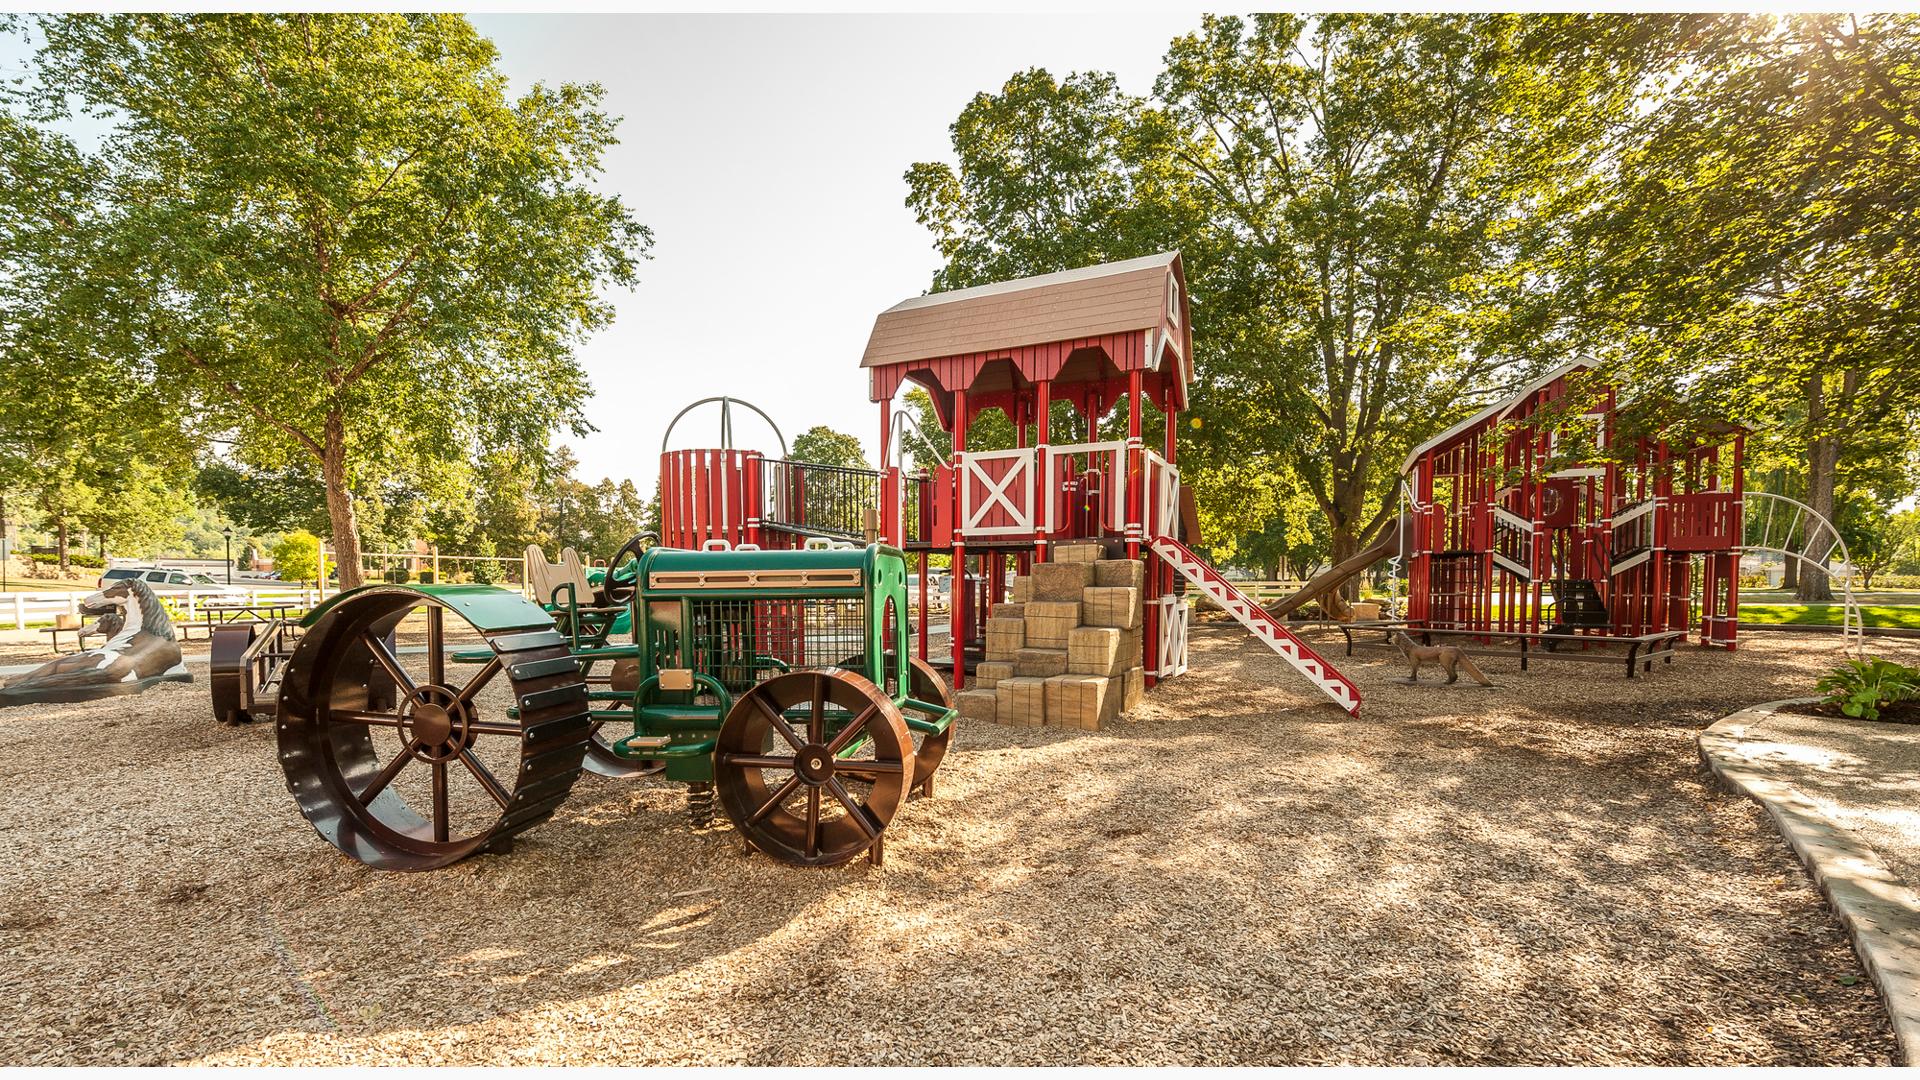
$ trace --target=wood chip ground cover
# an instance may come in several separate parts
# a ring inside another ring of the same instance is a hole
[[[226,730],[210,720],[204,681],[118,701],[0,710],[0,962],[0,1063],[875,1063],[1887,1063],[1895,1052],[1886,1020],[1842,932],[1758,808],[1703,781],[1691,745],[1697,729],[1742,705],[1804,692],[1838,644],[1761,635],[1735,655],[1699,651],[1632,682],[1601,667],[1485,662],[1498,688],[1408,686],[1385,653],[1338,660],[1368,696],[1364,720],[1321,704],[1279,659],[1230,626],[1195,628],[1192,673],[1153,692],[1139,717],[1097,733],[975,725],[959,732],[934,800],[910,803],[890,830],[886,866],[808,872],[746,855],[728,828],[690,832],[679,787],[584,776],[563,810],[509,852],[427,875],[380,874],[347,861],[313,834],[284,790],[269,725]]]

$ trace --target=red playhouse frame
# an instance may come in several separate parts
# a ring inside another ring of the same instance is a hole
[[[926,618],[915,629],[921,658],[948,664],[956,691],[980,653],[986,614],[1006,597],[1007,568],[1028,569],[1062,541],[1102,541],[1116,554],[1145,560],[1143,662],[1149,684],[1185,671],[1188,604],[1173,585],[1176,574],[1206,593],[1342,707],[1357,714],[1361,696],[1353,683],[1193,553],[1182,540],[1194,535],[1194,514],[1177,472],[1177,415],[1187,406],[1192,347],[1186,283],[1179,253],[1169,253],[908,299],[878,315],[861,364],[881,413],[881,470],[844,469],[776,459],[732,448],[662,451],[662,542],[679,547],[794,547],[810,542],[884,542],[920,556],[920,611],[927,611],[928,556],[937,551],[951,555],[955,586],[949,609],[950,655],[932,659]],[[903,445],[914,418],[893,401],[908,381],[928,390],[953,453],[927,471],[908,470]],[[1011,449],[969,450],[968,426],[987,409],[1000,409],[1018,434]],[[1091,441],[1056,443],[1049,416],[1053,402],[1069,403]],[[1124,401],[1128,426],[1125,439],[1098,440],[1100,420]],[[1149,404],[1164,417],[1164,443],[1157,449],[1144,445],[1142,418]]]
[[[1598,365],[1582,359],[1559,368],[1414,449],[1404,464],[1411,524],[1407,545],[1408,629],[1518,636],[1556,647],[1638,641],[1697,628],[1701,644],[1733,648],[1736,640],[1744,489],[1744,429],[1722,424],[1714,433],[1722,441],[1675,442],[1663,437],[1632,438],[1621,431],[1616,389],[1586,374]]]

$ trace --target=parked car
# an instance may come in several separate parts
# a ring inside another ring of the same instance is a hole
[[[104,588],[112,581],[138,578],[144,581],[155,594],[176,594],[190,592],[221,592],[244,593],[244,589],[217,581],[207,574],[150,566],[122,566],[105,570],[96,587]]]

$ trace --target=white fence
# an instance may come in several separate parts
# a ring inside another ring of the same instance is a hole
[[[156,594],[176,621],[197,622],[203,617],[200,608],[208,602],[232,603],[244,600],[251,603],[278,602],[294,604],[299,612],[307,610],[335,590],[304,589],[287,587],[244,589],[236,588],[232,590],[192,590],[176,593]],[[0,593],[0,628],[23,629],[38,625],[51,625],[59,614],[79,615],[79,603],[94,590]]]

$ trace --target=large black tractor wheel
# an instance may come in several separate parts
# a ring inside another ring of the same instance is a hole
[[[424,870],[442,867],[482,850],[501,850],[512,837],[553,815],[578,775],[589,744],[588,698],[579,668],[546,612],[514,593],[482,586],[419,586],[375,585],[336,597],[304,634],[289,663],[278,704],[278,742],[281,764],[300,809],[321,836],[351,857],[379,869]],[[493,657],[476,668],[449,665],[450,632],[464,649],[483,643]],[[424,636],[423,647],[406,644]]]

